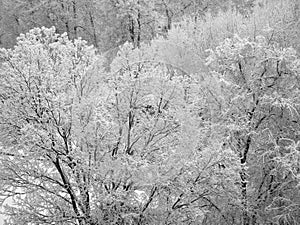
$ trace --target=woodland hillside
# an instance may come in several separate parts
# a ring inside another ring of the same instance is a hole
[[[299,0],[7,0],[0,0],[0,207],[6,225],[259,225],[300,225],[300,7]]]

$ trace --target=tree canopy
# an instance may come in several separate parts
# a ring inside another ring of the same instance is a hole
[[[69,225],[128,224],[255,225],[295,225],[300,223],[300,158],[299,75],[300,71],[299,44],[299,5],[297,1],[229,1],[167,1],[163,0],[99,1],[64,0],[60,1],[9,1],[1,0],[0,43],[3,47],[0,51],[0,202],[6,225],[48,224]]]

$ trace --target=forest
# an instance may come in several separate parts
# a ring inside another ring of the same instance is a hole
[[[300,225],[300,1],[296,0],[0,0],[0,216],[6,225]]]

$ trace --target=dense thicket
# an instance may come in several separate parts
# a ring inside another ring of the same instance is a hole
[[[0,23],[1,64],[0,69],[0,198],[7,225],[38,224],[78,224],[82,225],[117,224],[273,225],[300,225],[300,150],[299,82],[300,64],[299,3],[295,0],[245,1],[191,1],[143,0],[123,1],[89,0],[11,1],[1,0],[0,5],[1,14]]]

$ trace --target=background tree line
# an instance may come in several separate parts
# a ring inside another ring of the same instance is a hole
[[[267,225],[295,225],[300,223],[300,203],[299,182],[300,176],[299,125],[299,74],[300,70],[299,49],[299,4],[297,0],[255,1],[208,1],[134,0],[130,1],[32,0],[9,1],[1,0],[0,41],[1,46],[0,89],[0,198],[9,224],[180,224],[216,225],[220,224]],[[6,205],[7,199],[14,202]]]

